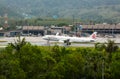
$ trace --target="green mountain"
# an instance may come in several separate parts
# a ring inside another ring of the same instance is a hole
[[[119,22],[120,20],[120,0],[0,0],[0,15],[4,15],[3,14],[5,11],[6,8],[6,11],[10,17],[14,17],[29,18],[38,17],[45,18],[70,18],[72,19],[74,15],[74,18],[86,20],[102,21],[109,20],[107,21]],[[2,10],[1,8],[2,6]]]

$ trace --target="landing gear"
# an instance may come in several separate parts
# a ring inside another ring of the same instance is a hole
[[[50,46],[50,38],[48,38],[47,43],[48,46]]]
[[[69,39],[65,40],[64,41],[65,46],[67,46],[71,45],[71,43]]]

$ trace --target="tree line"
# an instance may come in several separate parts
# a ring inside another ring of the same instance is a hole
[[[6,48],[0,50],[0,79],[119,79],[120,75],[120,50],[115,44],[113,41],[108,41],[108,43],[104,44],[97,43],[96,42],[95,47],[62,47],[57,45],[49,47],[45,46],[39,46],[33,45],[28,42],[25,41],[25,37],[24,39],[21,39],[20,37],[13,43],[9,43]]]

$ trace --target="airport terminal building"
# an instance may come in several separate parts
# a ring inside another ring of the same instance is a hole
[[[89,25],[79,25],[77,26],[81,26],[79,30],[76,31],[78,32],[82,31],[80,32],[84,33],[90,33],[90,34],[94,32],[95,31],[99,33],[100,34],[120,34],[120,23],[118,24],[109,24],[103,23],[105,24],[101,24]],[[56,25],[56,27],[52,27],[46,28],[43,26],[23,26],[22,31],[23,34],[31,34],[35,35],[42,34],[40,35],[51,34],[56,34],[57,32],[67,34],[69,34],[72,30],[71,31],[72,27],[68,26],[64,27],[66,26],[61,27],[57,27]],[[77,30],[73,30],[75,31]]]
[[[120,34],[120,24],[118,24],[114,25],[116,24],[109,25],[111,24],[97,24],[95,25],[82,25],[82,32],[89,33],[93,33],[91,32],[96,31],[101,34]]]
[[[8,31],[0,30],[0,36],[15,36],[20,33],[23,35],[37,35],[35,36],[41,35],[42,36],[48,34],[56,34],[57,32],[67,34],[69,34],[73,31],[71,29],[73,28],[70,26],[59,27],[55,26],[57,27],[52,27],[46,28],[43,26],[23,26],[22,29],[18,30]],[[79,32],[86,33],[90,33],[90,34],[94,32],[95,31],[99,33],[100,34],[120,34],[120,23],[118,24],[102,24],[88,25],[82,25],[78,24],[76,25],[81,26],[79,30],[74,30],[75,33],[76,31]]]

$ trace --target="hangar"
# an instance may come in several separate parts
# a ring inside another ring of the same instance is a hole
[[[22,34],[25,35],[42,35],[43,37],[44,33],[44,26],[23,26],[22,30]]]

